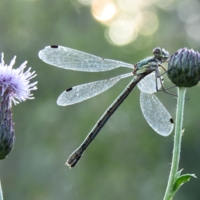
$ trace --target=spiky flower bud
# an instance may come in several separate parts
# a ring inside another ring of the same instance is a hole
[[[12,116],[10,102],[7,95],[3,95],[5,96],[0,96],[0,159],[4,159],[10,152],[13,148],[15,140],[13,123],[12,120]]]
[[[200,54],[191,49],[192,50],[190,50],[186,48],[182,48],[184,49],[180,49],[171,56],[168,65],[168,70],[167,74],[169,78],[176,86],[181,87],[191,87],[197,85],[200,79]]]
[[[12,68],[15,62],[16,56],[14,57],[9,66],[5,65],[3,57],[3,52],[2,54],[0,66],[0,159],[4,159],[11,151],[13,149],[15,140],[14,131],[14,126],[12,120],[12,112],[11,114],[12,103],[13,101],[15,105],[16,104],[27,99],[33,99],[31,92],[31,90],[37,90],[36,86],[37,82],[31,83],[30,84],[30,79],[34,78],[36,76],[35,72],[30,72],[31,68],[29,68],[25,73],[24,71],[27,62],[24,62],[19,68],[15,69]]]

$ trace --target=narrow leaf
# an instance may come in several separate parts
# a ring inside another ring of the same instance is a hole
[[[182,185],[190,180],[191,177],[196,178],[198,178],[193,174],[185,174],[180,176],[180,174],[182,170],[181,170],[176,174],[178,175],[175,181],[172,191],[173,194],[175,194]]]

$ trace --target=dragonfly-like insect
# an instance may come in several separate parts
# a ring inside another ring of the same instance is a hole
[[[157,47],[153,51],[153,55],[140,61],[134,65],[119,61],[109,59],[105,59],[83,52],[66,47],[54,45],[48,46],[39,52],[39,58],[49,64],[61,68],[79,71],[92,72],[100,72],[115,69],[120,67],[124,67],[132,69],[132,72],[124,74],[111,78],[88,83],[72,87],[64,91],[57,99],[57,105],[64,106],[75,104],[93,97],[105,91],[115,85],[120,80],[131,76],[133,77],[131,81],[124,90],[108,108],[94,126],[81,145],[71,154],[66,163],[71,168],[75,166],[88,146],[96,136],[111,116],[130,93],[137,84],[141,92],[140,97],[140,103],[143,115],[151,127],[159,134],[163,136],[167,136],[172,132],[174,125],[171,116],[159,100],[153,93],[159,90],[162,86],[162,77],[159,70],[163,65],[161,64],[168,60],[169,54],[165,49]]]

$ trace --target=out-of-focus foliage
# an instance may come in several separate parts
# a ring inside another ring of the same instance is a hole
[[[64,164],[71,153],[81,142],[104,111],[123,89],[130,80],[124,80],[116,86],[103,94],[85,102],[67,107],[60,107],[56,105],[56,99],[63,90],[71,86],[114,76],[128,70],[120,69],[104,73],[89,73],[69,71],[49,66],[38,59],[38,51],[51,44],[57,44],[77,49],[103,57],[134,63],[151,54],[152,49],[157,46],[162,46],[172,54],[178,49],[184,47],[200,50],[200,16],[199,12],[200,2],[193,0],[140,1],[132,0],[94,1],[90,2],[73,0],[69,1],[40,0],[0,0],[0,51],[5,53],[5,60],[7,64],[13,56],[17,54],[17,64],[21,64],[24,60],[28,60],[28,64],[37,72],[38,90],[34,92],[35,100],[28,101],[13,108],[13,119],[15,123],[16,143],[13,152],[4,160],[0,164],[0,175],[5,199],[13,200],[20,199],[44,200],[65,199],[81,200],[92,199],[98,200],[102,199],[117,200],[125,199],[144,200],[150,199],[159,200],[163,197],[168,177],[172,153],[173,135],[165,138],[158,135],[149,127],[142,116],[139,104],[139,92],[136,88],[105,126],[74,169],[69,170]],[[200,87],[188,88],[184,124],[185,131],[183,139],[180,169],[184,167],[184,173],[194,173],[200,178],[200,141],[199,137],[200,129],[199,119],[200,113]],[[176,196],[176,200],[200,199],[199,187],[200,179],[193,179],[182,187]],[[159,98],[174,117],[176,106],[176,99],[172,96],[162,93],[158,93]],[[106,1],[111,5],[107,12]],[[134,21],[135,17],[141,17],[139,22]]]

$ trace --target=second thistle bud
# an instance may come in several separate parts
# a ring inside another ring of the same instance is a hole
[[[191,49],[192,50],[190,50],[186,48],[182,48],[184,49],[180,49],[172,55],[169,61],[168,66],[168,70],[167,74],[169,78],[176,86],[181,87],[191,87],[197,85],[200,79],[200,54]]]

